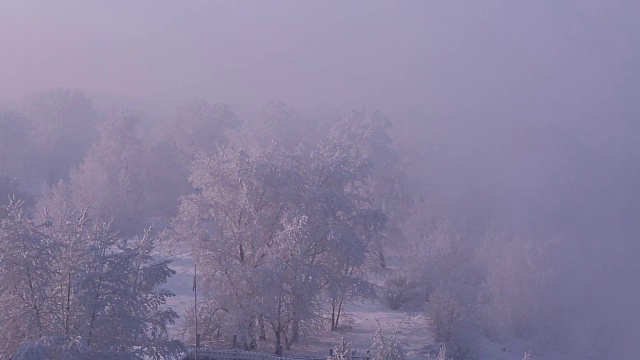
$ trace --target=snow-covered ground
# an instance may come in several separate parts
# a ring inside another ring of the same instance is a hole
[[[330,349],[344,337],[359,354],[365,353],[373,343],[373,338],[378,327],[378,321],[384,332],[390,336],[397,327],[399,340],[404,343],[410,359],[430,359],[429,352],[439,347],[433,340],[433,334],[429,327],[428,314],[424,311],[395,311],[378,302],[353,303],[347,307],[347,312],[352,320],[338,331],[326,331],[302,344],[297,344],[285,354],[301,356],[320,357],[328,355]],[[193,261],[184,255],[170,257],[173,261],[170,266],[177,272],[165,286],[169,289],[177,295],[169,300],[167,305],[173,308],[182,317],[187,306],[193,304]],[[531,346],[516,340],[504,341],[497,341],[481,337],[478,341],[478,360],[522,360],[525,351]],[[572,359],[568,354],[554,353],[556,354],[533,354],[533,358],[537,360],[559,360]],[[169,327],[170,334],[176,338],[181,338],[180,330],[183,326],[183,320],[179,318],[175,325]],[[264,347],[261,351],[272,352],[271,342],[259,344]],[[383,278],[375,275],[372,280],[379,284]],[[391,264],[399,259],[390,258]]]
[[[370,348],[379,322],[385,334],[390,335],[397,329],[400,340],[405,344],[411,359],[419,359],[424,358],[425,346],[429,344],[432,337],[426,325],[427,321],[426,316],[422,313],[408,313],[401,311],[393,311],[378,303],[368,303],[352,304],[347,309],[347,313],[352,317],[352,321],[349,325],[341,327],[338,331],[326,331],[313,340],[295,347],[292,351],[306,355],[328,355],[328,351],[344,337],[346,341],[350,343],[351,349],[355,349],[359,353],[363,353]]]
[[[172,262],[170,266],[177,273],[169,279],[165,287],[173,292],[177,295],[168,299],[166,306],[173,308],[180,316],[174,325],[170,325],[168,329],[171,335],[176,338],[180,338],[180,331],[183,327],[184,314],[186,308],[194,303],[193,280],[194,268],[194,264],[192,260],[183,256],[171,257]]]

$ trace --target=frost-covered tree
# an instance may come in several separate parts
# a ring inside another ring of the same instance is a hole
[[[478,330],[477,321],[477,313],[475,309],[476,305],[457,292],[450,291],[442,288],[436,290],[431,296],[427,308],[430,321],[430,327],[435,331],[435,340],[442,343],[448,343],[447,351],[453,358],[460,359],[467,359],[474,358],[476,354],[476,339]]]
[[[402,360],[406,359],[406,351],[403,344],[397,339],[398,329],[399,325],[390,337],[384,334],[381,326],[378,321],[378,328],[373,338],[374,342],[370,348],[371,360]]]
[[[368,162],[357,155],[350,146],[338,143],[330,143],[316,148],[305,158],[301,158],[298,166],[303,171],[305,178],[305,201],[301,202],[302,206],[301,211],[309,216],[310,241],[321,255],[320,260],[332,270],[326,274],[322,288],[329,306],[330,329],[337,330],[347,302],[357,297],[371,298],[375,296],[373,286],[363,279],[368,257],[375,252],[377,243],[386,226],[386,216],[381,212],[363,205],[371,201],[368,197],[354,190],[367,180],[367,176],[370,169]]]
[[[145,187],[149,195],[146,202],[151,216],[162,216],[166,218],[175,217],[179,201],[179,197],[188,193],[193,189],[187,180],[188,174],[188,170],[184,158],[176,149],[172,144],[166,141],[160,141],[152,146],[149,150],[149,156],[147,164],[148,175]]]
[[[402,161],[393,148],[393,144],[389,131],[392,125],[389,119],[377,110],[368,117],[364,111],[353,111],[351,115],[333,126],[328,137],[333,141],[350,145],[359,156],[368,160],[371,165],[371,169],[368,175],[368,181],[362,183],[358,190],[371,199],[370,207],[382,210],[389,219],[385,239],[395,243],[404,240],[404,235],[401,228],[408,215],[408,210],[412,201],[406,185],[406,179],[401,167]],[[386,267],[385,263],[382,238],[378,238],[377,242],[380,267]]]
[[[240,125],[240,121],[230,106],[223,104],[212,104],[200,99],[194,99],[187,105],[180,107],[175,118],[161,129],[161,138],[149,150],[149,175],[147,185],[149,192],[156,195],[149,198],[150,205],[156,214],[168,216],[174,216],[177,209],[179,197],[190,192],[192,188],[189,184],[188,179],[190,165],[198,152],[215,153],[219,147],[227,144],[230,130],[237,129]]]
[[[353,360],[353,354],[349,343],[342,337],[340,342],[335,346],[333,350],[333,354],[327,357],[326,360]]]
[[[411,276],[411,281],[421,289],[421,298],[427,301],[427,315],[430,320],[429,325],[435,332],[436,342],[446,342],[449,355],[461,359],[473,357],[475,350],[475,337],[479,330],[478,323],[478,299],[481,288],[482,276],[482,268],[476,260],[474,243],[464,238],[451,222],[434,223],[429,219],[424,217],[425,213],[421,213],[413,219],[414,231],[410,234],[414,235],[411,242],[411,252],[408,263],[408,272]]]
[[[417,279],[414,275],[405,270],[401,270],[386,277],[382,291],[381,298],[391,310],[405,309],[423,299],[420,293]]]
[[[149,231],[139,238],[127,241],[113,236],[105,225],[94,228],[91,235],[85,267],[89,269],[78,279],[83,288],[77,289],[84,321],[76,325],[93,351],[102,354],[112,354],[121,358],[139,358],[150,356],[158,359],[177,352],[180,348],[178,343],[167,340],[166,325],[172,322],[178,315],[170,309],[161,309],[166,299],[174,294],[156,287],[164,283],[175,271],[169,269],[167,261],[154,262],[151,256],[154,240]],[[114,247],[120,251],[113,252]]]
[[[12,199],[19,199],[24,201],[30,197],[20,191],[18,183],[16,179],[0,173],[0,220],[7,215],[6,206],[10,203]]]
[[[185,165],[191,162],[196,154],[200,151],[207,153],[215,152],[217,148],[227,143],[227,132],[240,126],[240,121],[230,106],[223,104],[211,104],[201,99],[193,99],[190,104],[180,107],[174,121],[169,127],[170,131],[167,135],[167,141],[173,145],[180,155]]]
[[[191,180],[198,193],[183,197],[179,215],[173,222],[175,239],[186,241],[193,246],[194,257],[203,275],[205,292],[210,289],[208,296],[215,298],[215,306],[226,309],[231,319],[229,332],[239,334],[244,343],[248,345],[255,336],[252,324],[259,320],[267,323],[271,321],[276,333],[280,335],[283,327],[281,317],[266,318],[274,308],[282,309],[283,294],[278,292],[280,286],[277,272],[263,273],[267,265],[272,263],[272,257],[281,255],[272,250],[282,238],[285,209],[285,199],[295,195],[288,183],[295,178],[284,173],[277,163],[269,163],[253,158],[244,152],[231,149],[227,149],[215,155],[201,154],[193,164]],[[264,286],[261,281],[270,281],[271,286]]]
[[[481,279],[480,270],[474,258],[475,254],[473,245],[466,242],[451,222],[443,222],[426,227],[424,232],[414,232],[416,236],[412,239],[410,248],[409,265],[413,280],[420,285],[428,300],[429,293],[442,288],[448,292],[454,292],[469,299],[474,299],[478,292]]]
[[[487,231],[476,254],[482,260],[484,277],[481,284],[480,301],[482,312],[484,329],[489,335],[498,337],[505,333],[514,334],[538,346],[558,345],[558,341],[566,340],[569,332],[567,317],[568,310],[560,300],[561,292],[555,273],[554,254],[556,245],[553,239],[533,239],[520,236],[492,225]]]
[[[0,354],[6,357],[16,351],[23,342],[36,341],[48,334],[55,325],[52,320],[47,290],[51,288],[55,275],[52,271],[58,245],[42,233],[40,228],[32,223],[23,209],[20,201],[12,201],[5,209],[8,215],[0,224]]]
[[[437,360],[447,360],[446,349],[446,344],[444,343],[443,342],[440,346],[439,351],[437,356]]]
[[[136,127],[139,120],[137,116],[126,109],[120,108],[113,110],[104,122],[100,123],[99,129],[100,137],[89,151],[81,164],[71,174],[71,185],[73,193],[73,199],[76,209],[92,205],[96,216],[102,218],[113,220],[114,228],[131,232],[138,227],[144,214],[146,197],[147,169],[147,163],[148,155],[140,140],[136,135]]]
[[[167,298],[174,294],[158,288],[175,272],[168,268],[167,261],[155,261],[151,256],[155,239],[148,230],[142,237],[127,240],[116,236],[107,223],[91,220],[86,210],[77,212],[65,205],[64,190],[59,186],[39,202],[45,206],[34,220],[26,215],[20,202],[11,203],[7,208],[9,216],[0,223],[0,303],[0,323],[2,342],[0,358],[13,357],[27,360],[33,357],[79,359],[89,358],[122,359],[164,358],[178,354],[182,348],[181,343],[167,339],[166,325],[173,322],[177,315],[173,310],[162,308]]]
[[[333,145],[309,151],[301,150],[291,155],[274,148],[261,151],[252,151],[224,148],[216,154],[200,154],[194,162],[190,179],[197,193],[183,197],[179,213],[173,221],[172,238],[192,245],[194,258],[201,272],[210,309],[203,309],[204,313],[223,315],[227,322],[220,325],[230,327],[225,333],[238,333],[249,348],[254,338],[266,338],[267,326],[274,335],[276,348],[282,344],[287,347],[319,323],[323,316],[322,302],[328,295],[331,301],[356,293],[369,295],[373,292],[371,285],[359,278],[366,259],[368,235],[376,229],[383,228],[385,217],[380,213],[358,207],[358,198],[348,190],[355,182],[364,180],[367,167],[344,146]]]
[[[38,151],[37,161],[39,168],[44,169],[45,173],[39,174],[50,184],[67,178],[72,167],[80,163],[86,151],[97,138],[96,124],[98,116],[91,101],[82,91],[60,88],[31,95],[25,100],[25,115],[29,125],[28,134],[30,141]]]

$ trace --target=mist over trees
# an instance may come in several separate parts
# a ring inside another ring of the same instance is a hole
[[[34,161],[48,165],[41,169],[33,169],[33,171],[44,171],[43,177],[51,184],[59,180],[68,178],[70,169],[78,164],[86,150],[95,141],[96,127],[96,114],[92,102],[82,91],[59,88],[31,95],[25,99],[25,119],[28,123],[28,137],[32,146],[38,151],[33,152],[43,157]]]
[[[557,350],[568,358],[629,359],[640,353],[640,286],[640,230],[639,152],[638,5],[619,1],[510,4],[492,1],[470,4],[401,3],[282,3],[207,3],[160,5],[143,2],[132,4],[58,6],[15,3],[0,12],[0,44],[7,52],[0,73],[0,232],[0,359],[165,358],[195,344],[193,302],[183,314],[165,305],[174,294],[165,285],[175,272],[170,261],[177,252],[199,267],[198,325],[203,346],[229,346],[235,333],[240,348],[274,351],[292,349],[324,331],[341,331],[349,327],[349,305],[360,302],[380,302],[393,311],[426,313],[433,343],[446,343],[446,357],[476,359],[483,340],[526,343],[534,358]],[[374,347],[376,358],[405,358],[405,351],[390,330],[379,328]],[[166,328],[184,317],[179,342]]]
[[[254,349],[263,341],[286,349],[324,329],[339,329],[350,302],[379,298],[394,309],[410,309],[425,303],[438,341],[447,343],[447,353],[457,358],[473,357],[478,336],[521,338],[534,344],[536,351],[559,349],[607,354],[615,350],[615,340],[620,334],[598,302],[603,295],[592,290],[593,282],[614,290],[610,277],[617,271],[607,267],[589,248],[599,243],[590,241],[574,242],[588,232],[565,223],[592,214],[602,220],[625,224],[625,218],[605,218],[606,211],[583,202],[600,203],[596,190],[604,185],[586,182],[578,188],[565,177],[588,173],[569,159],[582,159],[594,167],[608,148],[615,145],[617,165],[604,174],[619,186],[632,183],[634,173],[616,169],[633,168],[629,150],[620,143],[603,143],[599,153],[578,146],[568,149],[552,138],[553,169],[552,204],[523,195],[528,207],[541,210],[527,220],[520,217],[517,208],[490,207],[486,179],[479,178],[452,203],[441,184],[417,186],[416,169],[420,164],[394,136],[403,130],[381,112],[355,111],[320,127],[283,103],[269,104],[256,119],[241,120],[230,107],[196,100],[178,109],[162,136],[144,139],[151,134],[163,134],[163,130],[150,131],[130,109],[114,107],[104,113],[41,107],[41,118],[58,117],[54,135],[45,135],[41,123],[31,122],[17,110],[6,110],[2,117],[5,129],[2,191],[2,249],[3,355],[41,353],[45,356],[138,356],[175,353],[183,346],[167,338],[166,327],[178,314],[162,306],[170,292],[160,289],[172,272],[167,261],[153,261],[157,239],[144,225],[164,218],[163,241],[175,249],[186,249],[200,270],[201,296],[198,316],[202,344],[227,347],[235,333],[244,349]],[[60,89],[28,99],[66,99],[75,93],[90,110],[91,100],[74,91]],[[52,140],[47,157],[33,143],[13,140],[33,137],[35,133]],[[91,143],[78,134],[62,134],[66,126],[81,118]],[[386,271],[385,253],[405,254],[405,265]],[[449,156],[440,149],[425,160],[432,170],[446,172],[440,157]],[[367,272],[391,271],[381,289],[368,280]],[[186,311],[186,342],[195,342],[193,310]],[[620,267],[631,266],[631,256],[614,249]],[[39,173],[41,192],[21,186],[21,178],[32,184]],[[449,154],[462,150],[456,145],[434,141],[433,148],[447,145]],[[592,278],[583,282],[573,276],[588,269]],[[13,159],[18,153],[33,162],[27,166]],[[580,201],[576,215],[567,201]],[[564,132],[562,142],[574,138]]]
[[[137,116],[125,109],[114,109],[99,126],[99,138],[87,152],[81,163],[72,170],[70,181],[73,192],[73,200],[77,208],[93,206],[98,217],[111,219],[118,229],[131,231],[134,226],[141,224],[145,202],[148,197],[146,183],[149,178],[146,162],[149,156],[141,141],[136,135],[138,121]]]

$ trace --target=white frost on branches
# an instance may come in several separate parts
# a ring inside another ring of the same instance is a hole
[[[86,210],[77,212],[66,206],[63,189],[57,187],[41,202],[53,206],[43,208],[36,221],[26,215],[21,202],[13,202],[6,207],[7,217],[0,222],[0,329],[0,357],[12,357],[16,359],[55,358],[66,359],[99,358],[138,359],[149,358],[158,359],[178,354],[182,348],[180,343],[168,339],[166,325],[173,322],[177,315],[173,310],[161,307],[172,293],[159,288],[175,271],[169,269],[167,261],[155,261],[151,255],[155,239],[149,230],[140,238],[124,239],[111,232],[109,223],[93,222]]]

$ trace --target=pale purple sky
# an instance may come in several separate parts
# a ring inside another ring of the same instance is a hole
[[[560,99],[569,105],[615,95],[638,85],[639,42],[638,1],[546,1],[524,2],[498,1],[459,2],[411,1],[226,1],[68,1],[49,2],[31,1],[5,1],[0,8],[0,51],[2,56],[0,97],[15,98],[27,93],[62,86],[93,92],[137,97],[186,99],[195,96],[235,104],[259,104],[278,99],[299,106],[329,103],[357,107],[368,105],[390,110],[436,108],[440,111],[475,111],[511,100],[511,105]]]

